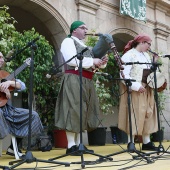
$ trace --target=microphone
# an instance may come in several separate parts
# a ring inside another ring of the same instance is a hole
[[[4,62],[9,62],[12,58],[13,53],[14,55],[15,49],[13,49],[9,51],[7,55],[6,55],[4,59],[6,61]]]
[[[50,72],[46,74],[46,78],[48,78],[48,79],[52,77],[52,76],[57,74],[58,73],[63,71],[59,69],[58,70],[55,66],[51,66],[53,67],[48,71]]]
[[[88,33],[84,35],[98,36],[101,36],[103,34],[101,33]]]
[[[90,49],[87,47],[80,52],[82,54],[88,50]]]
[[[170,54],[163,54],[165,55],[160,55],[161,57],[166,58],[168,57],[170,60]]]
[[[97,72],[94,74],[105,76],[110,76],[110,74],[102,72]]]
[[[150,50],[148,50],[149,52],[160,57],[166,58],[167,56],[170,60],[170,55],[168,54],[166,54],[160,55]]]
[[[78,57],[76,58],[81,59],[83,55],[83,53],[87,51],[88,50],[90,49],[87,47],[85,48],[81,51],[81,52],[74,56],[74,57]]]

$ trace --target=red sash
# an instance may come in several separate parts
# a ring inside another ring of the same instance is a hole
[[[82,70],[82,76],[86,78],[91,79],[93,78],[94,73],[86,70]],[[65,73],[70,73],[74,74],[79,75],[79,71],[77,70],[65,70]]]

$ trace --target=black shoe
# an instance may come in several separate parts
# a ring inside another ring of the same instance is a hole
[[[157,151],[158,149],[158,147],[155,147],[154,143],[152,142],[150,142],[146,144],[142,144],[142,150],[146,150]]]
[[[84,146],[85,151],[89,151],[84,153],[89,154],[87,153],[91,154],[89,153],[94,153],[94,150],[87,149],[87,148],[88,147]]]
[[[66,153],[67,154],[74,156],[81,156],[81,153],[78,152],[78,147],[75,145],[70,148],[67,148]]]

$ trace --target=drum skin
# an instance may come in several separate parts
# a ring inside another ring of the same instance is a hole
[[[156,72],[157,91],[160,92],[166,89],[167,85],[167,81],[163,73],[159,72]],[[149,86],[150,87],[154,89],[155,87],[154,76],[154,72],[152,72],[152,73],[148,75],[147,79],[147,83]]]

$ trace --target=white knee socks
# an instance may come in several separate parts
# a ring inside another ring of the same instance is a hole
[[[79,146],[80,142],[80,133],[75,133],[66,131],[66,133],[68,144],[68,148],[70,148],[74,145],[75,145]]]
[[[142,135],[143,143],[144,144],[146,144],[150,142],[150,135]]]
[[[68,148],[70,148],[74,145],[76,145],[75,140],[75,135],[76,133],[66,131],[66,134],[68,142]]]
[[[130,134],[128,134],[128,143],[131,142],[130,139]],[[132,143],[134,143],[134,135],[132,135]]]
[[[143,143],[144,144],[146,144],[150,142],[150,135],[142,135]],[[130,135],[128,133],[128,143],[131,142],[130,139]],[[132,141],[134,144],[134,134],[132,137]]]

